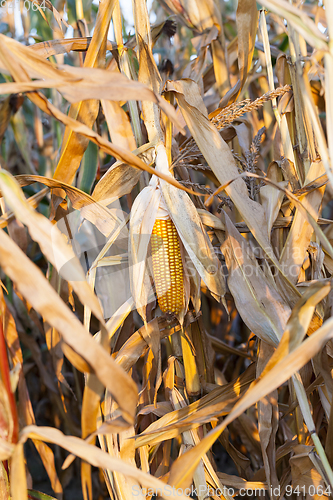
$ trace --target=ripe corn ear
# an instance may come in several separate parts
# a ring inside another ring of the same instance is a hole
[[[184,294],[183,267],[178,234],[174,224],[170,218],[168,219],[156,219],[151,236],[151,246],[153,274],[158,302],[162,312],[178,314],[184,306]]]

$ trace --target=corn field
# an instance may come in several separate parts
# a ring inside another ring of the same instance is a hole
[[[289,500],[333,497],[333,59],[333,0],[306,0],[153,0],[0,0],[0,500],[63,500],[242,499]]]

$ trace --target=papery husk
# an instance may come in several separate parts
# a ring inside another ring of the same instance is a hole
[[[223,300],[226,291],[224,278],[220,264],[213,248],[205,232],[199,215],[193,203],[188,195],[184,196],[178,189],[169,189],[169,183],[160,180],[160,184],[163,197],[171,217],[176,227],[181,240],[189,257],[193,263],[200,276],[209,289],[212,294],[218,301]],[[156,169],[166,174],[171,175],[168,170],[168,164],[166,152],[162,144],[157,147]]]
[[[185,293],[183,310],[177,315],[182,324],[188,306],[189,296],[193,297],[193,302],[197,312],[200,306],[199,292],[200,284],[198,276],[200,276],[214,297],[219,301],[224,300],[225,290],[225,282],[221,266],[201,222],[200,217],[193,203],[187,194],[183,197],[183,191],[177,189],[169,190],[169,183],[153,177],[149,184],[137,197],[132,207],[130,223],[130,235],[129,246],[131,286],[134,300],[139,313],[146,320],[146,314],[145,310],[152,293],[148,270],[147,261],[149,254],[149,241],[156,218],[170,216],[176,228],[185,251],[182,252],[185,263],[184,284]],[[160,143],[156,148],[156,170],[172,177],[169,171],[167,155],[164,145]],[[190,267],[190,262],[195,268],[193,273]]]

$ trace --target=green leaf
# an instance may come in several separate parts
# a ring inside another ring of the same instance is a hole
[[[28,499],[31,500],[56,500],[55,498],[41,492],[34,490],[28,489]]]

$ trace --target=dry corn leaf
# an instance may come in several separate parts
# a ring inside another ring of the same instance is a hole
[[[0,406],[1,416],[0,427],[2,439],[9,444],[13,440],[14,424],[12,414],[11,407],[7,391],[2,379],[0,379]],[[6,454],[7,450],[5,448],[4,453]]]
[[[319,379],[323,378],[324,382],[318,389],[319,394],[325,414],[327,419],[330,419],[330,415],[331,407],[328,401],[331,401],[333,392],[333,386],[332,382],[331,373],[330,346],[331,342],[329,342],[325,348],[314,357],[312,362],[315,374]],[[327,452],[330,440],[331,440],[330,435],[330,426],[329,424],[328,429],[327,439],[325,445],[325,451],[330,462],[330,451]],[[307,388],[306,393],[309,394],[309,388]]]
[[[123,446],[129,442],[128,438],[132,437],[135,433],[134,427],[131,427],[120,434],[121,435],[106,436],[106,438],[108,445],[107,449],[109,454],[121,459],[129,465],[136,467],[134,442],[130,441],[130,446]],[[140,490],[140,486],[137,479],[120,474],[116,472],[112,473],[113,480],[116,484],[117,493],[120,500],[134,499],[138,496],[134,492]],[[110,411],[110,415],[115,407],[111,400],[109,393],[106,400],[106,408]],[[141,465],[141,469],[145,472],[149,472],[149,466],[145,468]],[[140,497],[143,500],[144,496],[143,492],[140,492]]]
[[[85,437],[90,433],[89,429],[93,428],[90,438],[100,434],[116,433],[128,428],[129,424],[120,418],[111,421],[107,420],[96,429],[96,425],[99,406],[102,393],[101,385],[95,377],[89,377],[88,375],[84,393],[82,415],[81,415],[83,434]],[[110,341],[112,337],[131,311],[132,303],[128,300],[114,315],[107,323],[108,336]],[[115,404],[110,393],[106,394],[105,401],[111,399],[112,404]],[[96,341],[101,341],[101,332],[98,332],[94,337]],[[66,466],[68,466],[71,459],[67,458],[66,461]],[[104,401],[104,407],[107,405]],[[106,339],[103,340],[106,344]]]
[[[129,424],[126,422],[121,418],[117,418],[115,419],[110,421],[106,421],[99,426],[98,427],[94,434],[95,435],[101,435],[115,433],[115,434],[120,433],[129,428]]]
[[[34,414],[31,403],[23,372],[23,357],[19,339],[14,319],[10,312],[1,290],[0,292],[0,310],[2,313],[4,320],[3,328],[5,337],[14,366],[20,368],[18,385],[19,399],[20,404],[19,408],[23,408],[24,418],[26,425],[35,424]],[[56,493],[62,493],[62,488],[57,475],[54,462],[54,456],[52,451],[44,442],[33,440],[34,443],[49,477],[52,488]]]
[[[42,56],[47,58],[53,55],[64,54],[73,51],[87,51],[92,40],[92,37],[81,37],[79,38],[70,38],[49,40],[34,44],[28,47]],[[151,32],[152,42],[155,43],[161,35],[165,33],[170,37],[174,34],[174,22],[168,19],[152,27]],[[106,50],[112,51],[117,50],[118,46],[114,41],[107,40],[106,46]],[[136,40],[133,36],[125,43],[125,47],[135,49],[136,45]]]
[[[111,202],[130,192],[138,181],[142,171],[129,165],[127,165],[120,161],[118,161],[112,165],[97,183],[92,194],[92,197],[103,204]],[[150,164],[153,162],[154,144],[148,143],[133,151],[133,153],[138,155],[146,164]]]
[[[49,0],[29,0],[31,3],[37,5],[39,11],[42,15],[44,19],[48,22],[43,11],[45,11],[45,8],[49,9],[53,14],[56,21],[62,33],[62,22],[67,28],[69,27],[66,21],[52,4]]]
[[[0,93],[4,94],[9,93],[27,92],[42,88],[57,88],[69,102],[95,98],[119,101],[131,99],[136,100],[148,100],[158,104],[176,125],[182,130],[173,107],[162,97],[152,92],[146,85],[128,78],[119,72],[86,66],[82,68],[66,65],[56,65],[51,63],[30,48],[25,46],[14,40],[0,34],[0,47],[6,50],[18,65],[23,65],[26,75],[36,80],[15,78],[16,82],[0,84]],[[5,73],[13,69],[3,54],[0,58],[0,71]]]
[[[104,321],[103,313],[97,298],[86,281],[84,272],[78,259],[74,253],[72,247],[65,242],[62,234],[57,227],[52,224],[47,218],[33,210],[27,202],[23,193],[13,177],[3,169],[0,173],[0,188],[3,196],[19,220],[28,226],[31,237],[39,244],[42,251],[49,261],[53,264],[66,280],[70,282],[82,303],[88,305],[98,319],[103,325]]]
[[[131,210],[130,229],[128,253],[129,254],[131,287],[133,299],[136,307],[140,315],[145,318],[146,314],[145,312],[147,304],[154,300],[154,295],[148,274],[147,260],[149,244],[151,235],[160,203],[161,195],[158,189],[152,186],[148,186],[141,191],[134,202]]]
[[[149,87],[157,95],[160,93],[161,79],[157,66],[152,53],[152,43],[150,29],[150,23],[148,13],[147,5],[145,0],[137,0],[133,5],[133,11],[136,37],[139,50],[139,65],[138,80]],[[160,124],[160,115],[158,107],[152,102],[142,101],[142,110],[143,118],[147,132],[149,141],[152,142],[163,140],[163,135]]]
[[[218,472],[217,474],[219,478],[223,481],[224,484],[232,486],[238,489],[244,488],[247,489],[268,489],[268,486],[266,482],[256,481],[248,481],[244,478],[221,472]]]
[[[137,396],[136,384],[116,364],[103,348],[92,339],[90,335],[49,284],[41,272],[1,229],[0,231],[0,246],[1,266],[3,270],[16,284],[19,291],[44,318],[47,322],[61,333],[65,342],[91,366],[100,380],[108,388],[118,402],[127,420],[132,421],[136,406]],[[119,383],[113,384],[113,376]]]
[[[260,193],[261,203],[265,210],[267,222],[268,230],[268,234],[271,234],[271,231],[279,213],[284,196],[283,191],[279,191],[274,187],[269,185],[265,185],[260,188]],[[281,187],[285,188],[288,186],[288,182],[282,180]]]
[[[197,193],[190,189],[185,187],[173,178],[162,173],[158,172],[145,163],[132,153],[116,145],[111,143],[82,123],[76,120],[74,120],[60,111],[46,99],[43,95],[36,93],[29,94],[30,99],[46,113],[51,116],[52,116],[64,124],[70,126],[73,130],[82,135],[89,138],[93,142],[99,146],[102,150],[115,157],[121,160],[126,164],[131,165],[155,175],[166,180],[181,190],[189,192],[191,194],[198,195],[202,195],[201,193]]]
[[[208,474],[210,474],[213,480],[213,485],[215,477],[218,487],[220,484],[214,470],[208,460],[206,454],[199,464],[193,476],[193,483],[197,490],[197,495],[199,500],[204,500],[207,496],[208,491],[206,482],[205,471],[205,466],[206,466]],[[170,387],[169,398],[175,410],[179,410],[185,406],[187,402],[180,392],[176,387]],[[195,429],[189,431],[185,430],[182,433],[182,439],[184,447],[188,449],[193,447],[199,440],[197,432]],[[226,500],[231,500],[229,495],[226,493]],[[172,368],[176,371],[177,365],[174,364]]]
[[[208,394],[195,402],[183,408],[168,413],[152,424],[141,434],[135,437],[135,446],[138,447],[148,445],[152,446],[164,440],[173,438],[180,434],[185,429],[191,429],[192,426],[196,427],[201,423],[208,422],[218,417],[228,414],[237,400],[247,389],[254,378],[254,365],[251,365],[238,379],[221,387],[214,389]]]
[[[250,177],[259,178],[269,185],[275,186],[279,190],[283,191],[289,199],[289,200],[295,204],[306,218],[320,241],[324,250],[331,256],[333,256],[333,249],[328,239],[310,212],[296,196],[290,191],[267,177],[257,176],[259,175],[249,172],[245,172],[234,179],[245,176]],[[277,274],[276,281],[280,294],[288,300],[291,305],[295,305],[300,295],[299,290],[289,280],[284,274],[283,269],[280,264],[276,262],[276,258],[274,257],[275,262],[274,263],[280,274]],[[233,183],[233,179],[219,188],[210,196],[205,204],[209,204],[211,199],[229,185]]]
[[[10,461],[10,482],[11,500],[28,500],[27,482],[26,475],[24,456],[23,443],[18,443],[15,447],[13,454]]]
[[[316,305],[326,296],[331,288],[330,283],[314,283],[305,293],[297,303],[293,310],[280,342],[276,349],[266,364],[260,376],[257,380],[262,380],[273,369],[288,355],[292,353],[301,343],[308,329],[315,310]]]
[[[51,188],[60,188],[64,190],[71,202],[74,209],[80,210],[82,217],[86,219],[96,226],[105,236],[109,236],[121,221],[113,211],[102,205],[93,197],[73,186],[54,179],[41,176],[34,176],[20,175],[15,177],[15,179],[22,187],[37,182],[41,183]]]
[[[238,4],[236,14],[236,20],[238,36],[238,60],[241,84],[241,88],[243,87],[247,77],[247,73],[249,72],[251,66],[255,42],[258,19],[258,13],[255,0],[241,0]]]
[[[138,330],[128,339],[118,352],[116,357],[116,361],[125,371],[129,371],[136,362],[144,353],[148,349],[148,345],[144,339],[142,334]],[[164,336],[168,336],[170,332],[164,332]]]
[[[53,176],[55,178],[71,184],[80,165],[83,156],[88,146],[89,140],[81,135],[76,134],[70,126],[66,126],[63,139],[59,160]],[[106,43],[111,18],[115,3],[115,0],[102,0],[99,4],[92,40],[90,44],[83,64],[84,68],[105,68]],[[67,115],[92,128],[99,112],[99,99],[84,100],[79,98],[78,104],[72,104]]]
[[[84,390],[81,417],[82,437],[85,438],[90,434],[90,438],[98,434],[103,433],[103,425],[107,434],[118,432],[114,425],[113,421],[107,423],[113,411],[107,412],[109,403],[114,409],[119,409],[114,401],[112,395],[107,391],[104,399],[105,417],[107,421],[101,426],[97,429],[97,422],[100,411],[100,401],[104,392],[103,386],[94,374],[89,374],[86,380],[86,385]],[[103,341],[105,349],[109,352],[110,340],[131,310],[131,303],[128,302],[122,305],[110,319],[107,324],[108,334],[108,339],[102,332],[98,332],[95,336],[95,340]],[[81,474],[83,489],[88,491],[90,499],[92,497],[92,481],[91,479],[90,464],[86,463],[81,463]],[[121,431],[129,427],[123,423]],[[104,437],[100,440],[102,448],[104,445]],[[109,444],[110,437],[106,436],[105,440]],[[110,454],[110,446],[108,446],[108,451]],[[114,440],[118,442],[116,435]]]
[[[103,385],[95,375],[90,373],[87,376],[82,399],[81,422],[82,438],[84,439],[95,432],[97,428],[97,418],[99,414],[100,406],[100,401],[104,391]],[[84,500],[93,500],[92,489],[91,465],[83,460],[81,463],[81,481]],[[92,445],[96,441],[90,437],[89,441]]]
[[[292,487],[296,490],[297,486],[302,490],[300,491],[311,492],[320,491],[320,487],[325,492],[326,487],[321,474],[316,469],[315,464],[317,460],[313,446],[302,445],[298,445],[293,448],[294,454],[290,459],[290,463],[292,476]],[[310,493],[311,497],[315,496]]]
[[[210,44],[212,53],[214,73],[220,97],[230,88],[228,67],[226,59],[226,48],[223,23],[221,13],[215,1],[213,0],[205,0],[201,1],[195,0],[163,0],[162,4],[170,11],[177,14],[180,19],[195,32],[201,34],[191,41],[196,47],[198,52],[200,51],[197,61],[201,59],[207,45]],[[209,33],[209,37],[205,36]]]
[[[291,315],[284,335],[288,342],[286,345],[287,349],[285,353],[290,352],[301,343],[304,338],[306,333],[310,334],[314,332],[308,329],[311,328],[311,321],[315,312],[316,306],[327,296],[331,289],[331,282],[315,282],[309,286],[309,287],[302,295],[302,296],[294,307]]]
[[[142,330],[145,327],[143,326],[130,337],[119,350],[115,358],[116,362],[126,371],[129,371],[139,358],[145,353],[148,348],[146,341],[144,340]],[[176,332],[180,331],[181,327],[178,321],[174,321],[171,323],[163,317],[158,317],[159,327],[159,331],[161,339],[169,336]],[[187,320],[190,324],[196,320],[189,311],[187,316]]]
[[[0,102],[0,142],[1,142],[9,124],[13,112],[11,104],[11,96],[7,96],[7,97],[1,99]]]
[[[279,491],[279,482],[276,471],[276,434],[278,430],[279,424],[278,397],[278,391],[275,390],[262,400],[258,401],[258,429],[267,484],[270,484],[270,497],[273,499],[278,496],[273,492]],[[257,377],[260,377],[265,367],[267,361],[274,352],[274,348],[264,341],[260,341],[257,368]]]
[[[292,225],[288,235],[280,257],[280,262],[286,275],[292,283],[296,284],[298,280],[299,274],[304,261],[308,246],[310,242],[313,232],[313,228],[302,211],[296,210]],[[300,200],[302,204],[311,215],[315,221],[317,220],[325,189],[325,185],[304,195]],[[312,163],[305,181],[305,185],[321,176],[325,171],[322,161]]]
[[[89,69],[72,67],[69,71],[64,64],[63,66],[59,66],[58,73],[51,78],[41,79],[44,74],[37,75],[40,79],[24,82],[0,83],[0,95],[11,93],[29,92],[40,89],[55,88],[71,103],[76,103],[80,100],[86,100],[98,97],[101,99],[117,101],[132,100],[147,100],[152,101],[160,105],[170,116],[176,123],[178,127],[180,125],[173,110],[162,97],[158,97],[145,85],[139,82],[129,79],[121,73],[93,68]],[[0,68],[3,72],[5,68]]]
[[[53,491],[58,495],[62,495],[63,491],[62,487],[56,472],[54,454],[51,448],[41,441],[40,440],[32,439],[33,442],[41,459],[49,478],[51,485]],[[32,422],[27,422],[26,421],[27,425],[31,425],[35,424],[34,420],[30,421]],[[26,387],[25,389],[27,393],[28,392]]]
[[[283,191],[290,201],[295,204],[298,209],[302,212],[306,219],[312,227],[314,232],[318,238],[321,243],[323,248],[327,253],[333,257],[333,249],[328,239],[325,234],[319,226],[317,222],[317,214],[313,218],[312,212],[312,208],[308,209],[298,197],[293,194],[289,189],[282,187],[280,183],[277,183],[266,177],[262,177],[247,171],[244,175],[249,177],[260,178],[266,183],[273,186],[277,189]],[[296,289],[289,281],[289,284],[293,287],[294,291]],[[301,190],[301,194],[303,194],[303,190]]]
[[[308,15],[295,5],[290,3],[285,0],[260,0],[259,3],[288,21],[292,27],[302,35],[308,43],[319,50],[326,52],[328,48],[325,35],[320,30]]]
[[[196,396],[200,394],[201,390],[201,384],[199,378],[199,374],[197,364],[197,354],[194,348],[192,339],[191,330],[190,326],[181,333],[181,342],[183,357],[183,361],[185,377],[185,382],[186,390],[188,397],[192,396]]]
[[[118,144],[125,149],[132,151],[136,149],[136,143],[128,116],[122,108],[119,103],[109,100],[104,100],[104,98],[101,102],[104,113],[108,126],[111,142]]]
[[[223,185],[227,184],[230,180],[239,176],[237,166],[230,150],[213,124],[209,121],[207,111],[200,94],[198,87],[194,82],[186,80],[167,82],[167,90],[174,92],[183,115],[191,133],[203,155],[219,181]],[[274,264],[279,268],[279,265],[270,244],[267,229],[267,223],[263,207],[258,203],[249,198],[247,187],[242,179],[238,178],[237,180],[226,187],[225,190],[232,200],[252,233],[264,251]]]
[[[133,166],[145,171],[169,182],[183,191],[186,191],[191,194],[202,196],[202,193],[197,193],[191,189],[185,187],[169,175],[158,172],[145,163],[132,153],[108,141],[82,123],[76,120],[74,120],[60,111],[49,101],[42,95],[37,93],[30,94],[30,99],[46,113],[55,118],[66,125],[70,126],[74,130],[84,136],[89,138],[93,142],[99,146],[102,150],[115,157],[121,160],[125,163]]]
[[[46,112],[61,120],[69,128],[65,134],[64,143],[67,143],[69,137],[75,132],[75,143],[78,147],[74,149],[73,155],[69,153],[64,156],[64,148],[62,151],[62,158],[71,163],[65,167],[60,162],[55,175],[65,182],[71,183],[87,145],[86,137],[99,136],[79,121],[72,119],[76,114],[74,107],[72,112],[68,117],[62,113],[42,96],[33,93],[28,96]],[[34,59],[38,59],[37,55],[32,53],[24,54],[23,59],[18,57],[22,54],[21,45],[14,41],[14,45],[10,45],[8,37],[4,37],[0,34],[0,45],[3,51],[0,57],[2,64],[6,66],[16,81],[21,82],[30,82],[27,70],[29,68],[28,63],[34,55]],[[55,75],[57,79],[62,73],[47,61],[39,57],[40,61],[33,61],[39,68],[42,64],[44,73]],[[174,109],[163,99],[154,95],[154,100],[160,102],[164,108],[169,110],[174,117],[175,114]],[[78,129],[72,126],[75,123],[80,123],[79,129],[83,127],[89,134],[85,134],[77,135]],[[145,171],[150,169],[137,159],[133,162],[127,162],[137,166],[139,162]],[[89,104],[86,104],[82,110],[83,116],[89,112]],[[73,68],[72,71],[82,71],[82,68]],[[73,91],[73,80],[71,77],[71,91]],[[117,146],[113,146],[112,149],[122,149]],[[98,69],[90,69],[87,71],[98,71]],[[92,86],[96,89],[95,79]],[[126,78],[119,74],[117,76],[121,78]],[[107,71],[100,70],[104,75]],[[126,161],[125,156],[121,158]],[[81,106],[77,104],[77,109]],[[45,65],[48,65],[45,71]],[[131,155],[132,159],[135,155]],[[88,47],[91,48],[93,44]],[[174,181],[175,184],[179,184]]]
[[[152,321],[145,325],[145,327],[141,330],[144,338],[151,350],[153,356],[156,372],[156,378],[155,385],[153,380],[150,382],[155,386],[154,397],[154,403],[156,404],[157,393],[160,386],[162,382],[162,373],[161,350],[160,336],[157,317],[152,320]]]
[[[290,308],[284,301],[275,288],[267,279],[263,271],[260,267],[247,241],[241,236],[233,225],[229,217],[225,213],[225,222],[227,234],[227,238],[221,248],[226,260],[226,264],[228,269],[228,286],[234,298],[237,309],[243,320],[254,334],[271,345],[277,345],[281,338],[291,312]]]
[[[221,26],[222,22],[220,11],[213,0],[205,0],[201,2],[197,0],[183,0],[179,1],[171,0],[163,0],[161,3],[169,10],[179,16],[183,22],[187,24],[191,28],[193,28],[197,31],[202,32],[210,28],[214,25]]]
[[[29,49],[46,58],[56,55],[61,54],[67,53],[73,51],[87,51],[92,39],[91,37],[83,37],[81,38],[73,38],[59,39],[49,40],[34,44],[28,47]],[[107,43],[107,50],[111,50],[117,48],[112,42],[108,40]]]
[[[176,498],[179,500],[186,500],[187,497],[183,494],[177,494],[172,488],[153,476],[143,472],[139,469],[128,464],[122,460],[111,456],[100,449],[91,445],[76,437],[72,436],[66,436],[58,429],[46,427],[28,426],[23,429],[21,433],[21,443],[32,437],[56,444],[60,446],[94,466],[104,469],[108,469],[120,472],[125,475],[138,480],[141,485],[146,488],[153,488],[163,498],[167,500],[171,498]]]
[[[224,95],[219,106],[224,107],[230,104],[236,100],[245,84],[251,66],[255,43],[258,20],[258,12],[255,0],[239,0],[236,13],[236,17],[238,48],[238,56],[239,78],[235,86]]]
[[[43,88],[57,88],[69,102],[75,103],[81,100],[96,98],[118,101],[131,99],[152,101],[160,106],[163,110],[177,126],[182,131],[182,127],[179,122],[173,107],[162,97],[152,92],[146,85],[130,79],[118,72],[92,67],[77,67],[66,65],[54,65],[37,54],[29,47],[23,45],[18,42],[0,34],[0,44],[14,60],[16,64],[23,65],[26,75],[36,80],[32,81],[28,78],[15,78],[16,82],[0,83],[0,94],[26,92]],[[13,60],[10,65],[4,54],[0,58],[0,71],[6,73],[12,71]]]
[[[292,375],[309,361],[325,344],[329,339],[333,338],[333,319],[329,318],[321,327],[289,354],[278,361],[272,369],[258,380],[252,386],[235,406],[228,416],[224,421],[206,435],[199,444],[191,451],[186,453],[174,463],[171,469],[169,483],[178,487],[191,477],[200,459],[209,449],[224,429],[236,418],[240,415],[248,408],[280,386],[289,379]]]
[[[296,372],[292,377],[292,381],[295,394],[297,398],[300,410],[304,421],[308,430],[311,435],[312,440],[316,445],[317,451],[319,456],[325,456],[325,453],[322,455],[323,449],[317,435],[316,429],[308,399],[300,373]],[[297,432],[301,436],[303,431],[301,422],[298,426]],[[330,471],[330,476],[328,473],[328,480],[331,481],[332,471]],[[296,417],[297,419],[297,412]]]

